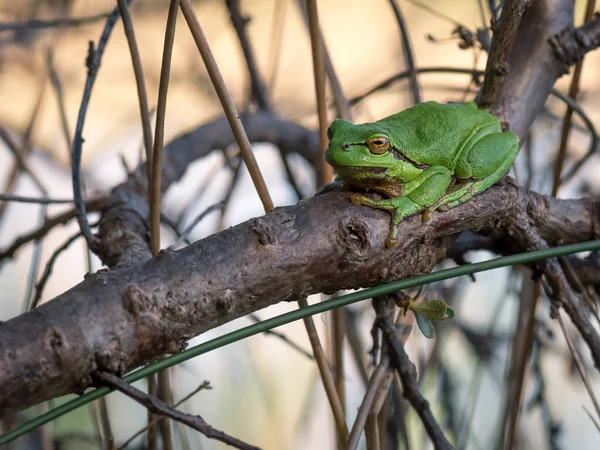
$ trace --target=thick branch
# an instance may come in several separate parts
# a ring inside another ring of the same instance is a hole
[[[507,179],[463,205],[443,213],[435,213],[430,221],[424,224],[418,215],[401,222],[397,249],[386,249],[383,243],[389,229],[389,214],[370,208],[351,205],[347,193],[334,192],[305,200],[294,206],[278,208],[268,215],[256,218],[197,242],[179,251],[163,251],[154,259],[139,266],[91,275],[74,288],[34,310],[0,325],[0,415],[4,416],[44,400],[72,392],[80,392],[91,384],[90,374],[98,370],[122,374],[161,355],[181,350],[190,338],[219,325],[281,301],[290,301],[313,293],[365,287],[430,271],[442,259],[458,233],[466,229],[508,237],[515,243],[514,248],[528,249],[528,237],[523,235],[525,220],[550,246],[597,239],[599,204],[591,200],[558,200],[520,189]]]

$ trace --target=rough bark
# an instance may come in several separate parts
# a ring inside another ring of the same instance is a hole
[[[138,266],[92,274],[81,283],[50,302],[0,325],[0,416],[5,416],[41,401],[72,392],[81,392],[91,384],[91,373],[98,369],[122,374],[163,354],[179,351],[190,338],[226,322],[281,301],[290,301],[309,294],[370,286],[430,271],[445,255],[459,233],[464,230],[480,231],[511,242],[516,249],[528,245],[523,226],[524,220],[550,245],[584,241],[597,238],[598,218],[598,200],[557,200],[518,188],[507,179],[464,205],[443,213],[435,213],[431,221],[424,223],[416,215],[400,225],[399,247],[391,250],[384,247],[390,219],[386,212],[352,205],[345,193],[335,192],[302,201],[294,206],[278,208],[268,215],[256,218],[197,242],[179,251],[163,251],[156,258]]]

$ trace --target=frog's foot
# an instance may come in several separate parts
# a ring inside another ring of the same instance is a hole
[[[431,219],[433,212],[439,209],[441,211],[446,211],[467,201],[475,195],[476,195],[475,188],[476,183],[472,183],[449,192],[426,209],[422,217],[422,221],[425,222]]]
[[[390,230],[385,242],[386,247],[391,248],[395,247],[398,233],[398,226],[401,221],[407,217],[418,212],[423,209],[423,206],[416,203],[407,197],[395,197],[390,199],[374,200],[361,194],[353,193],[350,198],[352,202],[357,205],[363,205],[388,211],[392,216],[391,221]]]

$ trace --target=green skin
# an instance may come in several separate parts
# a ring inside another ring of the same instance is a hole
[[[427,221],[435,209],[447,210],[467,201],[496,183],[510,168],[518,152],[519,146],[518,138],[511,132],[502,130],[499,121],[486,111],[478,110],[474,103],[458,104],[441,104],[434,102],[422,103],[376,122],[357,125],[337,118],[328,129],[329,145],[325,152],[325,159],[335,170],[345,185],[376,191],[385,195],[386,199],[374,200],[357,192],[350,197],[354,204],[386,210],[392,214],[391,229],[386,241],[386,247],[395,247],[399,223],[408,216],[424,211],[423,221]],[[327,190],[328,184],[320,190]]]

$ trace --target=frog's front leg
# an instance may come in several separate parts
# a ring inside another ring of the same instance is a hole
[[[355,204],[368,206],[379,209],[387,210],[392,215],[390,231],[385,243],[388,248],[394,248],[398,233],[398,225],[402,220],[411,215],[416,213],[433,204],[445,193],[451,181],[451,173],[447,168],[439,166],[432,166],[421,173],[412,181],[405,185],[403,191],[404,195],[382,200],[373,200],[361,194],[352,194],[351,201]]]

